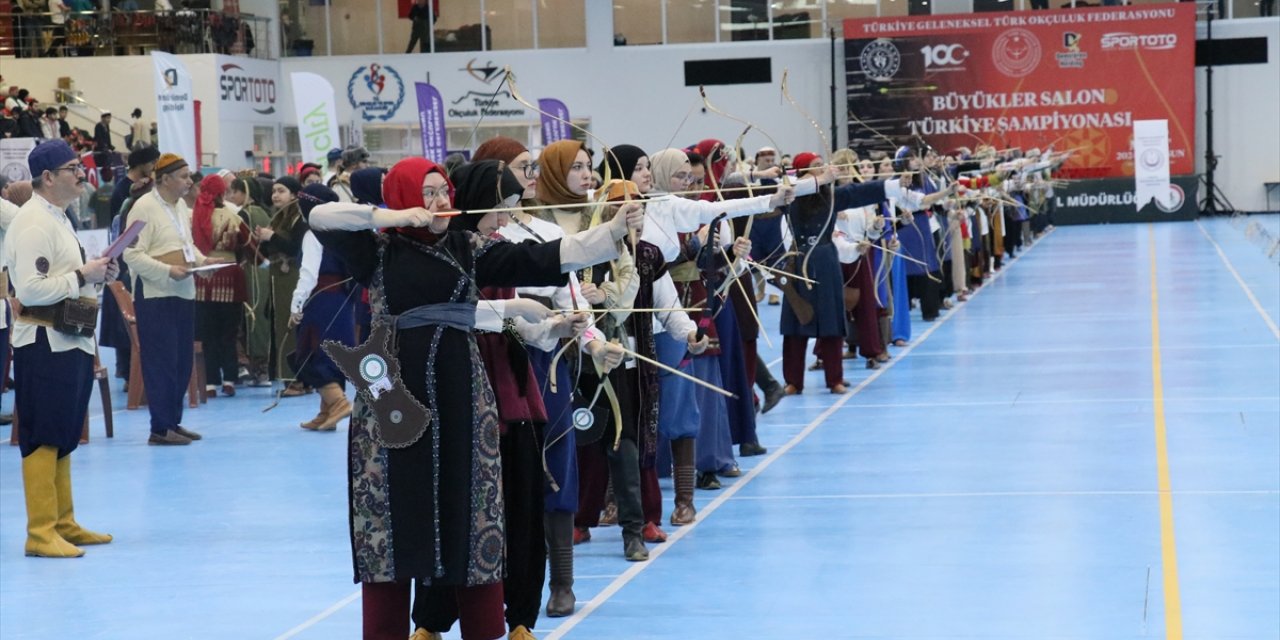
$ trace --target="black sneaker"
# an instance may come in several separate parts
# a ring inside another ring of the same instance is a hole
[[[148,440],[148,445],[161,446],[179,446],[191,444],[192,440],[178,433],[174,430],[169,430],[161,434],[151,433]]]
[[[721,489],[721,483],[714,472],[699,472],[696,482],[696,488],[707,490],[717,490]]]
[[[186,438],[193,441],[201,440],[202,436],[196,432],[188,430],[181,426],[175,426],[173,431]]]

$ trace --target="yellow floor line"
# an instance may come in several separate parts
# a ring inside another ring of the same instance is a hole
[[[1168,457],[1167,438],[1161,358],[1156,249],[1154,226],[1149,224],[1150,294],[1151,300],[1152,358],[1154,418],[1160,518],[1161,548],[1166,636],[1168,640],[1179,640],[1183,638],[1181,606],[1174,525],[1173,504]]]

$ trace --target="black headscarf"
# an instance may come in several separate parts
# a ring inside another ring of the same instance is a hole
[[[649,156],[644,150],[633,145],[625,144],[611,147],[603,154],[604,158],[597,169],[601,176],[605,176],[607,166],[610,179],[622,179],[631,180],[633,172],[640,158]]]
[[[333,190],[328,187],[318,183],[313,183],[303,188],[298,195],[298,204],[304,219],[309,219],[309,215],[315,207],[321,204],[335,202],[339,202],[339,197]]]
[[[298,179],[291,176],[283,176],[276,179],[273,184],[278,184],[284,186],[295,196],[301,191],[302,186]]]
[[[455,187],[454,207],[464,212],[499,207],[504,199],[523,193],[524,188],[511,170],[497,160],[485,160],[461,166],[450,175]],[[475,231],[482,215],[461,215],[451,222],[451,228]],[[498,170],[502,166],[501,177]]]
[[[369,205],[380,206],[384,204],[381,190],[383,177],[386,172],[386,168],[376,167],[368,167],[352,173],[350,177],[350,184],[352,195],[357,203]]]

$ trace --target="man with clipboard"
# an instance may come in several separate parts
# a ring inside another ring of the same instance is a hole
[[[134,278],[134,293],[142,373],[151,419],[151,432],[148,445],[188,445],[202,436],[181,426],[183,411],[182,399],[191,375],[194,345],[195,284],[191,279],[192,269],[211,263],[194,245],[191,227],[192,213],[181,196],[189,191],[193,183],[187,162],[175,154],[165,153],[156,161],[154,173],[154,189],[137,200],[129,214],[129,221],[145,223],[135,242],[124,250],[124,258]]]

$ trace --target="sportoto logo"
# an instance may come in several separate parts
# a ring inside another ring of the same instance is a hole
[[[1023,77],[1033,72],[1038,65],[1041,57],[1042,48],[1036,36],[1026,29],[1015,28],[1006,31],[999,36],[993,44],[992,53],[992,60],[996,67],[1004,74],[1011,77]]]
[[[1170,183],[1171,202],[1167,206],[1158,198],[1154,198],[1155,203],[1158,208],[1167,213],[1175,213],[1183,207],[1185,200],[1185,192],[1180,186],[1174,183]]]
[[[364,120],[369,121],[379,120],[386,121],[393,117],[404,101],[405,87],[400,75],[391,67],[373,63],[367,66],[361,66],[353,73],[348,83],[348,96],[351,107],[360,111]]]
[[[870,79],[876,81],[886,81],[892,78],[898,71],[901,65],[901,56],[896,46],[891,41],[883,39],[877,39],[865,46],[860,54],[860,66],[865,75]]]
[[[248,103],[257,114],[268,115],[275,113],[277,87],[274,79],[249,76],[244,68],[236,64],[222,64],[219,81],[221,101],[228,102]]]
[[[1178,39],[1176,34],[1136,34],[1124,32],[1103,34],[1100,42],[1102,50],[1131,49],[1160,50],[1168,50],[1176,47]]]
[[[928,45],[921,48],[924,59],[925,68],[930,69],[934,67],[953,67],[946,70],[959,70],[964,67],[960,66],[968,59],[969,53],[962,44],[939,44],[937,45]]]

